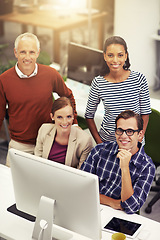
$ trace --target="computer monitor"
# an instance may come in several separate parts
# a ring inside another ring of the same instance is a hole
[[[86,46],[70,42],[68,46],[68,63],[67,76],[68,78],[82,83],[87,85],[91,85],[92,80],[97,76],[100,75],[100,72],[102,65],[105,61],[104,62],[103,52],[99,50]]]
[[[100,207],[98,178],[96,175],[89,173],[58,163],[39,157],[13,149],[9,150],[10,163],[14,190],[17,209],[32,215],[37,216],[34,231],[33,230],[34,239],[40,239],[37,237],[43,229],[39,225],[42,219],[49,225],[50,219],[54,219],[54,224],[95,240],[101,240],[101,234]],[[47,236],[41,239],[46,240],[52,239]],[[64,235],[61,239],[65,240]],[[51,220],[51,229],[53,224]],[[44,230],[44,236],[46,231]]]

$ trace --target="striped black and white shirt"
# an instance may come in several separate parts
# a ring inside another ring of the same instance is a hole
[[[115,141],[115,119],[122,111],[127,110],[131,110],[139,114],[143,115],[150,114],[151,112],[150,100],[148,84],[145,76],[139,72],[131,71],[130,75],[125,81],[117,83],[110,82],[106,80],[103,76],[98,76],[93,79],[90,90],[86,109],[85,116],[86,118],[93,119],[98,105],[102,100],[104,107],[104,116],[99,130],[99,134],[103,142],[104,141]]]

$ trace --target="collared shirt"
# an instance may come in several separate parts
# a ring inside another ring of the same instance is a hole
[[[18,61],[15,66],[15,68],[17,75],[21,78],[29,78],[34,76],[37,75],[38,71],[38,66],[39,65],[35,64],[35,68],[33,73],[32,74],[28,76],[22,73],[18,67]],[[73,126],[78,126],[78,124],[73,124]]]
[[[93,148],[86,161],[82,164],[81,169],[88,172],[98,175],[99,179],[99,188],[100,194],[103,194],[114,199],[121,199],[121,171],[119,162],[119,158],[117,158],[118,148],[118,144],[115,142],[107,142],[99,144],[94,148]],[[126,213],[132,213],[136,212],[141,208],[145,201],[149,192],[155,173],[155,167],[151,159],[144,151],[143,147],[139,142],[138,146],[140,150],[132,156],[129,165],[130,172],[132,184],[134,192],[132,196],[124,202],[120,202],[122,207]]]
[[[39,65],[35,64],[35,68],[33,72],[30,76],[28,76],[22,73],[18,67],[18,61],[15,66],[15,68],[17,75],[21,78],[29,78],[34,76],[37,75],[38,70],[38,66]]]

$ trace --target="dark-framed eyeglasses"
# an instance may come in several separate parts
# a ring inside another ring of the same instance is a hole
[[[129,129],[123,130],[125,129],[120,128],[116,128],[115,131],[116,134],[120,136],[125,132],[127,136],[133,136],[135,132],[139,132],[139,130]]]

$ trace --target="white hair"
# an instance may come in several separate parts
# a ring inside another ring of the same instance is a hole
[[[16,38],[15,42],[14,46],[15,44],[15,49],[17,52],[18,45],[21,40],[31,40],[29,39],[35,40],[37,47],[38,52],[40,48],[40,43],[36,35],[35,35],[31,33],[27,32],[25,33],[24,33],[20,35]]]

